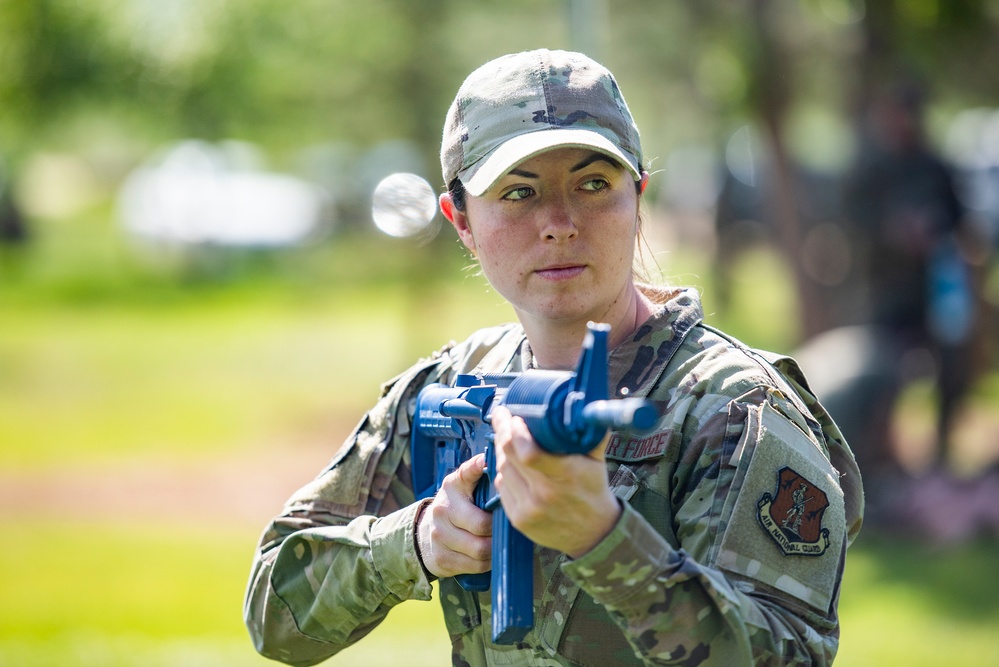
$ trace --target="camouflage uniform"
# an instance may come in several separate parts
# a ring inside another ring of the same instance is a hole
[[[535,548],[535,627],[518,646],[497,646],[490,643],[490,595],[466,593],[451,578],[440,581],[440,600],[453,646],[453,664],[472,667],[487,665],[658,665],[829,664],[837,652],[839,632],[837,602],[846,549],[860,528],[863,501],[858,470],[840,432],[808,390],[793,360],[763,355],[702,324],[701,306],[693,290],[670,293],[643,287],[662,306],[632,337],[610,352],[609,373],[616,395],[645,396],[657,403],[663,416],[652,435],[614,434],[607,451],[609,480],[625,511],[611,533],[590,552],[575,561],[551,549]],[[531,366],[532,356],[519,325],[485,329],[417,365],[385,386],[382,398],[319,477],[294,495],[263,535],[246,598],[245,618],[258,651],[297,666],[317,663],[361,638],[401,600],[431,598],[431,584],[419,563],[413,542],[417,508],[411,488],[408,440],[413,399],[423,384],[449,380],[458,372],[521,371]]]

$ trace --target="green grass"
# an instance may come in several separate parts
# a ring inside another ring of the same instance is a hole
[[[24,667],[168,667],[196,665],[236,667],[273,664],[255,654],[241,621],[241,602],[257,532],[250,526],[214,526],[196,523],[144,523],[97,520],[87,522],[8,520],[0,522],[7,545],[0,553],[0,586],[5,601],[0,607],[0,664]],[[980,542],[942,551],[910,542],[892,542],[869,535],[850,552],[840,608],[844,637],[838,665],[919,666],[943,665],[973,667],[999,665],[999,645],[994,638],[999,624],[999,578],[994,576],[999,558],[999,544]],[[424,667],[446,664],[449,649],[437,601],[404,603],[368,638],[334,658],[329,664]]]
[[[853,665],[915,666],[919,665],[978,666],[999,665],[999,643],[996,639],[999,617],[999,547],[995,541],[983,541],[944,550],[906,541],[894,542],[874,534],[862,534],[860,541],[849,554],[840,607],[842,626],[842,647],[838,664]]]
[[[216,449],[308,426],[311,418],[335,402],[357,402],[356,394],[373,396],[377,387],[355,350],[370,345],[387,353],[373,356],[370,370],[386,378],[403,367],[397,322],[387,318],[346,316],[355,306],[347,304],[312,310],[288,310],[266,305],[211,304],[148,312],[105,308],[37,313],[10,321],[0,336],[0,441],[12,444],[0,456],[9,466],[45,465],[93,457],[145,454],[159,448],[185,454],[207,446]],[[348,377],[366,378],[359,392],[342,379]],[[388,294],[380,301],[392,303]]]
[[[22,667],[172,667],[197,665],[230,667],[275,664],[256,655],[241,621],[241,603],[257,534],[250,526],[224,527],[186,523],[138,523],[95,520],[91,522],[46,521],[43,525],[26,521],[0,521],[9,546],[0,551],[0,588],[5,602],[0,607],[0,664]],[[439,665],[448,653],[446,634],[428,629],[442,618],[436,603],[425,604],[409,602],[393,614],[392,624],[375,632],[388,641],[369,640],[351,650],[351,657],[339,664],[393,665],[403,656],[416,655],[416,664]]]

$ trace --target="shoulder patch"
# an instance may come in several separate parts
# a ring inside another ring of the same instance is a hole
[[[811,482],[789,467],[784,467],[777,473],[777,485],[774,494],[764,493],[758,503],[757,517],[761,526],[776,543],[784,555],[820,556],[829,548],[829,529],[821,527],[823,514],[830,503],[826,494]]]

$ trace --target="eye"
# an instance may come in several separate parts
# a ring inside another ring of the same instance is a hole
[[[580,187],[585,190],[590,191],[599,191],[604,190],[610,187],[610,183],[606,179],[600,178],[594,178],[584,182]]]
[[[502,199],[509,201],[516,201],[525,199],[534,194],[533,188],[526,186],[521,186],[512,189],[503,195]]]

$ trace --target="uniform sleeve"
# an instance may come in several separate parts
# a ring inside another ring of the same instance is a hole
[[[406,599],[430,600],[431,586],[416,556],[414,529],[417,509],[408,475],[409,466],[407,406],[432,368],[426,367],[391,386],[374,409],[368,413],[326,470],[292,497],[263,534],[255,557],[244,605],[244,618],[255,646],[261,655],[293,665],[316,664],[362,638],[382,620],[393,606]]]
[[[760,388],[732,402],[703,423],[670,475],[675,509],[671,523],[676,536],[666,537],[628,503],[613,531],[589,553],[562,566],[566,574],[608,611],[646,665],[825,665],[831,663],[838,646],[837,596],[848,541],[843,497],[835,470],[799,415],[787,416],[795,410],[773,389]]]

